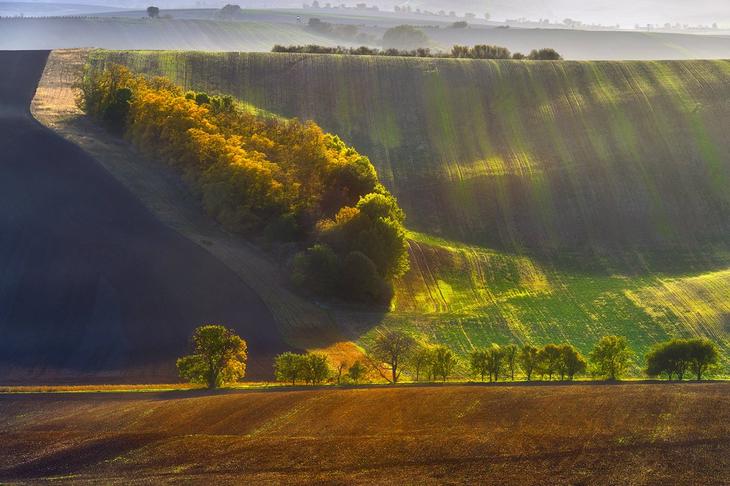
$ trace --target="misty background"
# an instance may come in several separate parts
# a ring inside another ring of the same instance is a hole
[[[400,2],[389,0],[354,0],[350,1],[330,0],[331,5],[364,3],[377,6],[382,10],[392,11],[396,6],[422,10],[454,12],[460,16],[468,12],[476,14],[477,18],[482,18],[487,11],[494,21],[523,18],[533,20],[548,19],[552,22],[561,22],[567,18],[574,19],[586,24],[620,25],[624,28],[632,28],[636,25],[662,25],[666,23],[717,25],[722,28],[730,28],[730,3],[726,0],[513,0],[416,0]],[[151,4],[164,8],[218,8],[228,3],[238,4],[244,8],[301,8],[304,2],[311,4],[312,0],[159,0],[155,1],[137,0],[27,0],[23,2],[0,2],[0,12],[6,13],[22,11],[24,3],[29,6],[25,8],[30,12],[44,4],[48,6],[44,15],[53,14],[61,15],[94,12],[93,6],[101,7],[98,11],[107,11],[111,8],[126,9],[142,9]],[[326,0],[319,2],[325,6]]]

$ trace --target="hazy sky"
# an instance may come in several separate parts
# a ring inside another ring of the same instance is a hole
[[[635,24],[661,24],[665,23],[710,24],[715,22],[725,27],[730,27],[730,0],[319,0],[322,4],[329,2],[335,4],[344,3],[350,5],[361,2],[378,5],[391,11],[394,5],[410,5],[414,8],[424,8],[432,10],[453,10],[459,13],[472,12],[481,15],[488,11],[495,20],[524,17],[532,19],[547,18],[554,21],[561,21],[568,17],[588,23],[621,24],[625,27],[631,27]],[[77,3],[140,8],[148,3],[157,3],[164,7],[170,8],[174,5],[190,7],[197,4],[201,6],[217,6],[227,3],[236,3],[244,7],[298,7],[305,3],[311,3],[311,0],[128,0],[24,0],[29,1],[57,3]]]

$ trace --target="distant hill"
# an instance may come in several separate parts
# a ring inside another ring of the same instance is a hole
[[[115,49],[190,49],[216,51],[269,51],[276,44],[330,44],[334,41],[304,30],[303,26],[294,24],[277,24],[254,22],[228,22],[212,20],[200,20],[99,17],[69,18],[10,18],[0,19],[0,50],[24,50],[87,47],[97,47]]]

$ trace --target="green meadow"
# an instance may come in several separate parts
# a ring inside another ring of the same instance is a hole
[[[730,61],[602,62],[534,62],[230,53],[126,51],[93,51],[91,63],[120,62],[145,73],[163,75],[188,88],[231,94],[261,109],[283,116],[314,120],[370,157],[382,179],[406,211],[410,230],[411,271],[398,282],[392,311],[382,318],[382,324],[405,328],[427,341],[446,343],[461,353],[491,342],[570,342],[587,352],[603,334],[625,335],[641,356],[652,343],[674,336],[708,336],[728,354],[730,348],[730,138],[726,132],[730,112]]]

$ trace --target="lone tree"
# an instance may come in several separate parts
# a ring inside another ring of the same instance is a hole
[[[159,16],[160,10],[158,7],[154,6],[149,6],[146,10],[147,14],[149,18],[158,18]]]
[[[538,350],[536,347],[529,345],[525,345],[520,350],[517,356],[517,360],[525,375],[527,381],[531,381],[532,373],[536,369],[538,362]]]
[[[605,377],[610,380],[616,380],[627,371],[631,363],[633,353],[628,346],[627,340],[623,337],[615,336],[604,336],[599,341],[589,355],[590,360],[598,374]]]
[[[385,330],[378,333],[373,342],[369,350],[368,356],[372,360],[375,367],[384,379],[393,384],[397,383],[401,375],[403,362],[405,363],[416,344],[415,340],[410,336],[402,331],[392,330]],[[382,365],[386,366],[386,372],[383,372]]]
[[[226,383],[240,380],[245,376],[247,355],[247,343],[231,330],[219,325],[204,325],[196,329],[192,337],[193,354],[179,358],[176,363],[180,377],[193,383],[199,383],[206,384],[209,389],[214,389]]]

